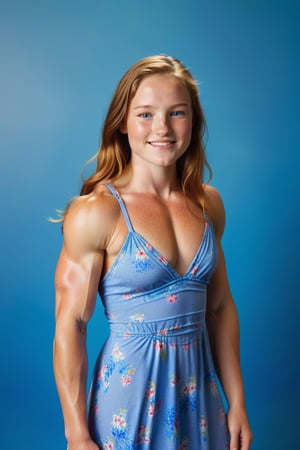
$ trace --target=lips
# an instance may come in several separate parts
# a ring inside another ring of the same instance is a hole
[[[164,148],[168,147],[176,143],[176,140],[169,140],[165,141],[147,141],[147,143],[155,147]]]

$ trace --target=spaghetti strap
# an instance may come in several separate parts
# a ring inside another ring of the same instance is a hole
[[[203,216],[205,221],[209,223],[213,223],[212,222],[206,210],[205,205],[205,196],[203,196],[203,204],[200,206],[202,206]]]
[[[132,232],[134,231],[132,224],[130,219],[125,205],[120,195],[117,191],[110,183],[106,183],[105,186],[109,189],[112,194],[116,199],[118,202],[122,213],[127,225],[129,231]]]

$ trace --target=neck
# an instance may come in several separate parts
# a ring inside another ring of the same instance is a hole
[[[177,174],[176,165],[167,167],[154,166],[152,167],[141,165],[137,165],[131,166],[127,176],[121,180],[120,186],[124,186],[126,190],[133,192],[147,193],[154,194],[166,199],[170,197],[172,193],[181,189],[178,181]]]

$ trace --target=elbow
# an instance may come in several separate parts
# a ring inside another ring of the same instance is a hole
[[[225,308],[224,302],[219,302],[217,303],[216,303],[208,305],[206,313],[207,318],[216,319],[221,316]]]

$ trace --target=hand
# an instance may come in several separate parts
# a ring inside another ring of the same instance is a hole
[[[98,445],[94,443],[91,439],[87,439],[89,440],[74,442],[70,442],[67,447],[67,450],[101,450],[98,446]]]
[[[230,435],[230,450],[249,450],[252,439],[252,434],[251,430],[246,413],[245,408],[230,408],[227,417],[227,422],[228,428]]]

